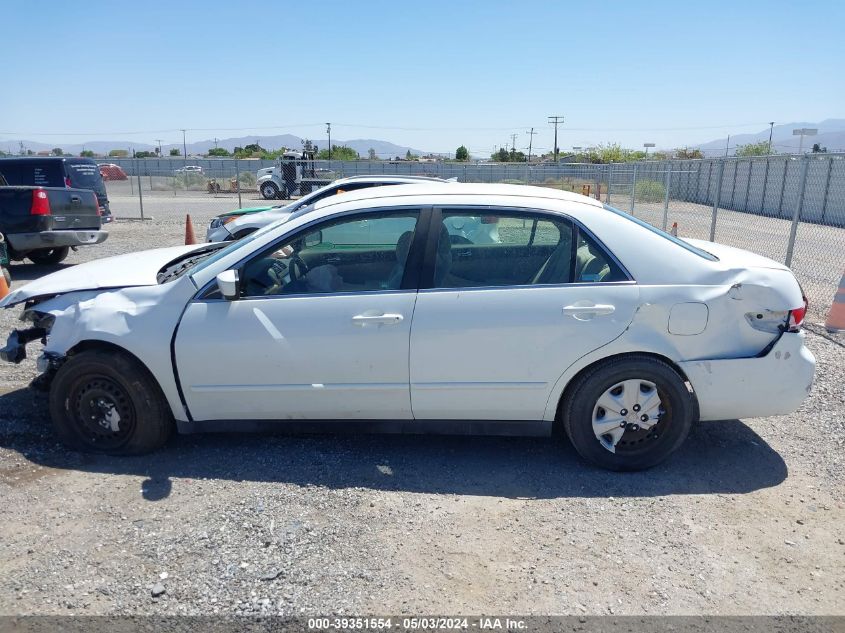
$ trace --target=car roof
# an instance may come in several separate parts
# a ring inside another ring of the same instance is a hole
[[[448,187],[441,186],[448,181],[408,184],[382,188],[378,187],[354,191],[323,199],[314,204],[315,211],[328,210],[327,208],[335,205],[365,201],[371,205],[388,206],[402,203],[402,198],[427,197],[426,204],[449,204],[448,197],[484,197],[484,200],[478,202],[489,205],[513,206],[513,198],[521,198],[559,202],[577,203],[602,208],[601,202],[583,195],[551,188],[524,185],[476,183],[449,183]],[[350,210],[359,206],[350,204]],[[419,199],[413,202],[419,204]]]
[[[416,175],[384,174],[380,175],[374,174],[369,175],[356,175],[346,177],[333,181],[332,185],[341,182],[369,182],[406,182],[410,183],[423,182],[432,182],[441,183],[450,181],[437,177]]]

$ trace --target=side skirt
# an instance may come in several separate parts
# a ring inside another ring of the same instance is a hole
[[[293,434],[429,434],[454,435],[533,436],[550,436],[552,432],[552,421],[501,421],[467,420],[215,420],[193,421],[177,421],[177,427],[180,434],[215,432],[244,432],[255,433],[278,432]]]

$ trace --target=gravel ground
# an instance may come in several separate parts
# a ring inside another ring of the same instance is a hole
[[[845,614],[845,459],[844,338],[830,337],[814,324],[807,341],[818,361],[817,381],[810,398],[794,416],[698,424],[684,447],[666,464],[644,473],[615,474],[586,467],[567,444],[545,439],[505,438],[370,436],[212,435],[176,437],[163,451],[143,458],[111,458],[70,453],[57,444],[50,430],[43,396],[26,388],[36,374],[33,360],[0,369],[0,614],[326,614],[330,613],[713,614]],[[198,233],[219,210],[191,201],[160,198],[144,202],[155,222],[115,222],[107,243],[72,254],[66,265],[122,252],[181,243],[185,210],[191,211]],[[50,270],[20,263],[12,267],[15,287]],[[15,325],[17,309],[0,314],[2,335]]]

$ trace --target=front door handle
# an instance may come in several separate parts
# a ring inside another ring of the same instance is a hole
[[[356,315],[352,317],[353,324],[363,326],[371,324],[395,324],[400,323],[403,319],[403,315],[394,313],[370,314],[365,314]]]
[[[578,320],[588,320],[598,316],[608,315],[615,312],[615,306],[608,304],[594,304],[586,302],[578,302],[564,307],[563,310],[564,315],[568,315]]]

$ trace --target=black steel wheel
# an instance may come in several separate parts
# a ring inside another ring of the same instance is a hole
[[[173,424],[171,413],[159,386],[148,370],[134,358],[120,351],[90,350],[73,355],[61,366],[52,382],[49,399],[51,417],[57,434],[64,443],[73,448],[86,451],[111,454],[143,454],[164,445],[172,430]]]

